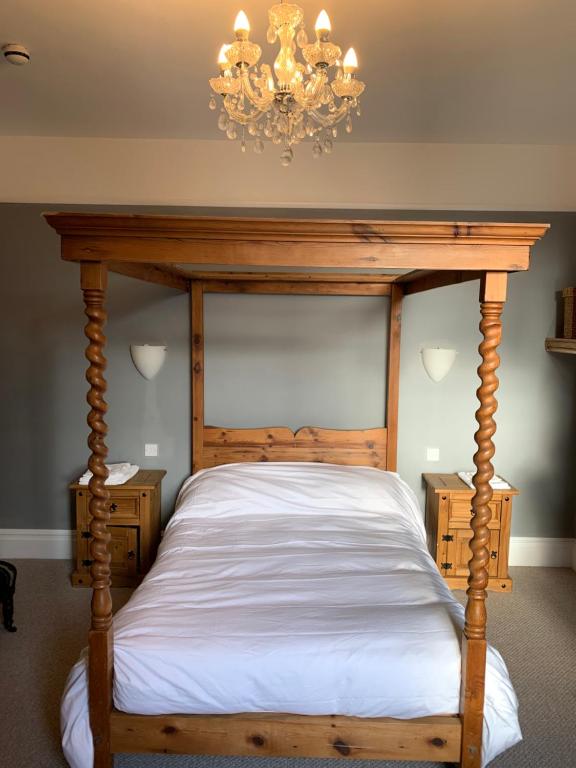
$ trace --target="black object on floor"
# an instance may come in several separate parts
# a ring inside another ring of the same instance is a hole
[[[0,603],[2,603],[3,613],[3,621],[5,629],[9,632],[15,632],[17,628],[13,625],[13,612],[14,606],[13,601],[17,572],[16,567],[10,563],[0,560]]]

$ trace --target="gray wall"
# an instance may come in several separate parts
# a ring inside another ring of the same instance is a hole
[[[1,205],[0,210],[0,275],[4,363],[0,386],[3,438],[0,450],[4,492],[0,508],[0,528],[66,528],[72,524],[66,485],[84,469],[86,450],[83,314],[77,266],[59,261],[59,239],[40,217],[41,210],[59,206]],[[226,426],[303,425],[348,428],[382,425],[385,363],[386,299],[223,296],[208,297],[206,307],[207,359],[206,421]],[[576,282],[576,217],[572,214],[466,214],[371,212],[353,217],[520,220],[551,221],[553,229],[535,249],[531,272],[512,276],[505,314],[496,469],[522,490],[514,510],[513,534],[529,536],[571,536],[576,501],[572,487],[575,423],[576,360],[544,352],[544,338],[555,333],[556,291]],[[110,461],[130,460],[149,467],[160,466],[169,469],[164,489],[164,517],[169,516],[178,487],[189,469],[189,404],[188,299],[170,290],[111,275],[109,298],[108,354]],[[405,299],[402,346],[399,473],[421,495],[421,472],[472,468],[478,328],[477,284],[471,282]],[[135,342],[168,344],[166,364],[154,382],[144,381],[131,365],[128,346]],[[459,352],[454,368],[441,384],[430,382],[421,366],[419,350],[427,344],[447,344]],[[143,458],[144,442],[160,443],[159,459]],[[441,461],[430,465],[425,459],[426,446],[440,447]],[[281,215],[275,210],[259,215]],[[316,215],[309,210],[296,215]]]

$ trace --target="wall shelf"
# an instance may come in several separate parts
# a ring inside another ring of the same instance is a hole
[[[545,341],[545,349],[549,352],[554,352],[568,354],[576,354],[576,339],[548,338]]]

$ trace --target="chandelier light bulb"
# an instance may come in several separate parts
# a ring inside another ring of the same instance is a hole
[[[221,69],[225,70],[230,68],[230,64],[227,57],[227,52],[231,46],[228,44],[223,44],[220,49],[218,57],[218,64]]]
[[[328,15],[325,10],[321,10],[317,18],[315,26],[315,31],[319,37],[327,34],[331,32],[331,23]]]
[[[344,58],[343,63],[343,69],[344,73],[349,74],[353,74],[357,70],[358,66],[358,62],[356,54],[354,48],[350,47],[348,50]]]
[[[234,31],[236,35],[239,39],[246,39],[250,31],[250,25],[247,17],[244,11],[240,10],[237,15],[235,20],[234,27]]]

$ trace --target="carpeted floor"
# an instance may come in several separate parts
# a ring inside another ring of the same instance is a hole
[[[490,768],[576,768],[576,573],[567,569],[517,568],[511,570],[516,585],[512,594],[489,594],[489,639],[504,655],[519,697],[524,741],[492,763]],[[0,628],[0,768],[65,768],[66,764],[59,748],[59,699],[68,672],[85,643],[88,625],[90,590],[72,588],[68,581],[69,563],[61,561],[22,560],[14,562],[19,569],[16,599],[15,622],[18,632],[10,635]],[[148,756],[132,755],[115,757],[115,768],[335,768],[334,760],[307,760]],[[127,600],[130,590],[117,589],[114,595],[116,608]],[[370,763],[375,768],[391,768],[401,763]],[[432,764],[412,763],[413,768],[424,768]],[[352,761],[354,768],[369,764]]]

